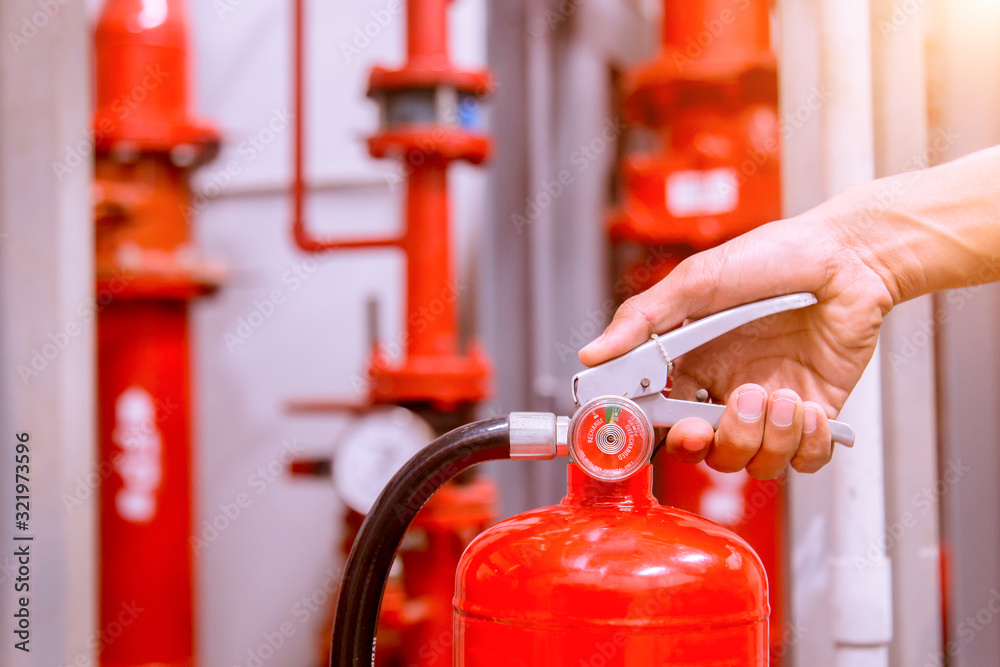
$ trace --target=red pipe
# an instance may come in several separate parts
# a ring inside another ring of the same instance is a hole
[[[447,67],[449,63],[448,51],[447,14],[449,0],[408,0],[407,7],[408,36],[407,49],[410,67],[425,66]]]
[[[397,247],[402,243],[402,239],[390,237],[379,237],[352,239],[339,239],[314,237],[307,228],[304,209],[305,205],[306,184],[304,172],[305,138],[304,118],[306,109],[304,101],[304,80],[305,56],[304,52],[305,18],[304,0],[294,0],[294,66],[293,79],[295,112],[293,125],[294,129],[294,172],[292,189],[293,205],[293,238],[298,247],[307,252],[322,252],[330,250],[339,250],[386,247]]]
[[[190,168],[210,158],[219,145],[216,131],[188,115],[187,18],[183,0],[166,0],[160,4],[131,0],[108,0],[96,28],[95,178],[108,201],[96,211],[114,217],[96,220],[95,257],[97,295],[103,295],[97,321],[99,468],[102,472],[100,495],[100,628],[122,625],[120,636],[100,646],[100,665],[190,667],[196,663],[194,584],[190,410],[190,365],[188,301],[213,290],[221,278],[218,267],[190,258]]]
[[[452,273],[449,231],[449,205],[447,185],[447,164],[431,163],[414,169],[408,180],[406,206],[407,230],[405,240],[407,259],[407,327],[415,334],[408,337],[407,346],[408,358],[453,356],[457,349],[455,305],[458,297],[449,281]]]
[[[190,667],[195,664],[194,635],[194,553],[189,543],[192,533],[188,314],[186,302],[133,299],[112,301],[98,316],[98,397],[101,469],[110,471],[100,486],[100,628],[128,621],[119,638],[101,645],[100,664],[117,667],[138,667],[152,664],[173,667]]]

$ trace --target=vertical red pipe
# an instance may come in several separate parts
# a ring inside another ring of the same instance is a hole
[[[95,265],[97,289],[99,470],[100,474],[100,616],[97,648],[100,664],[112,667],[191,667],[195,664],[192,523],[193,505],[188,301],[215,288],[219,268],[190,258],[190,170],[211,157],[219,145],[215,130],[189,116],[187,17],[183,0],[106,0],[96,31],[95,179],[119,199],[120,220],[97,220]]]
[[[422,64],[445,66],[449,63],[448,53],[447,12],[449,0],[407,0],[407,51],[410,67]]]
[[[431,161],[414,169],[408,179],[406,194],[406,220],[407,230],[405,240],[407,263],[407,352],[409,358],[426,357],[453,357],[457,351],[455,306],[458,296],[450,279],[452,273],[450,243],[449,207],[447,184],[447,164],[439,161]]]
[[[101,488],[101,568],[100,629],[117,637],[100,644],[100,664],[118,667],[132,666],[189,667],[194,664],[193,591],[193,560],[189,540],[191,533],[191,454],[189,436],[188,305],[182,301],[125,300],[111,302],[98,317],[100,469],[105,478]]]

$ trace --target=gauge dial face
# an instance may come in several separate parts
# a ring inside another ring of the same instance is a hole
[[[334,469],[334,480],[338,493],[346,504],[359,513],[366,514],[393,475],[410,459],[434,438],[433,431],[425,421],[409,410],[400,407],[378,408],[350,424],[343,439],[338,443]]]
[[[608,481],[626,479],[649,461],[653,435],[651,424],[639,406],[625,398],[610,396],[594,398],[579,409],[574,416],[570,430],[570,449],[575,462],[592,477]]]

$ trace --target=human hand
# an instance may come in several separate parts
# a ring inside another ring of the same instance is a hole
[[[756,479],[771,479],[783,474],[789,464],[799,472],[815,472],[832,459],[829,420],[836,417],[872,356],[883,319],[895,303],[894,294],[871,258],[842,227],[828,222],[829,210],[822,207],[797,218],[771,223],[716,248],[688,258],[657,285],[623,303],[605,333],[580,351],[580,360],[591,366],[620,355],[659,333],[728,308],[783,294],[811,291],[819,301],[812,307],[780,313],[741,327],[675,360],[671,397],[691,400],[699,388],[707,389],[711,398],[727,405],[717,433],[705,420],[688,417],[669,429],[666,445],[669,453],[683,462],[705,462],[717,471],[732,472],[745,468]]]

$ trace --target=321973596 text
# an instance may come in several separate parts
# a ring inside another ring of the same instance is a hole
[[[15,596],[14,624],[15,648],[30,653],[30,560],[31,556],[30,549],[33,537],[28,534],[30,518],[30,462],[29,433],[23,432],[17,434],[14,449],[15,471],[14,525],[18,532],[13,535],[13,550],[17,568],[13,581]]]

